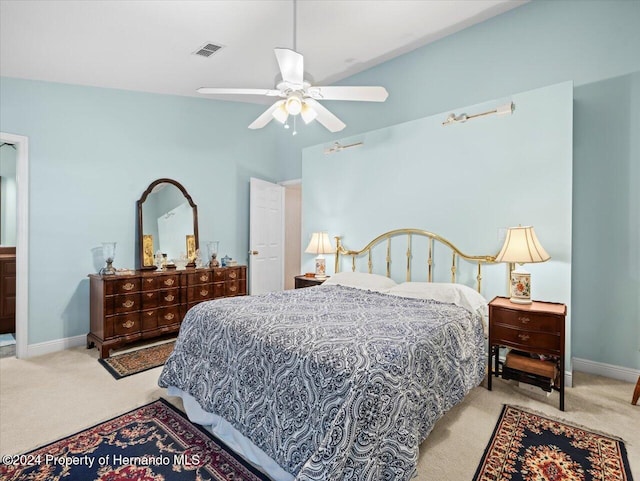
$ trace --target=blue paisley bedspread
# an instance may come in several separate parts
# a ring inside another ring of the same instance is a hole
[[[463,308],[434,301],[405,298],[340,286],[321,286],[260,295],[221,299],[200,304],[191,309],[183,321],[174,352],[167,361],[159,379],[160,387],[174,386],[192,395],[204,410],[222,416],[298,480],[352,480],[356,481],[409,480],[414,474],[418,457],[418,448],[441,416],[481,382],[485,374],[486,358],[481,320]]]

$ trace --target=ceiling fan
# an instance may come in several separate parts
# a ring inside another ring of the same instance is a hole
[[[335,100],[384,102],[388,96],[386,89],[380,86],[314,86],[304,78],[304,60],[303,55],[295,51],[296,33],[296,4],[294,0],[294,49],[282,48],[274,48],[281,75],[281,79],[273,89],[227,88],[205,87],[200,88],[196,91],[203,94],[234,94],[263,95],[281,98],[249,125],[249,129],[258,129],[264,127],[274,118],[287,126],[287,117],[300,115],[306,125],[315,119],[330,131],[335,132],[341,131],[346,125],[336,116],[321,104],[318,100]]]
[[[303,55],[293,50],[285,48],[274,48],[275,54],[281,72],[282,80],[272,89],[224,88],[206,87],[198,88],[198,92],[204,94],[236,94],[263,95],[280,98],[253,122],[249,125],[249,129],[258,129],[264,127],[274,118],[284,124],[290,115],[295,116],[299,114],[303,121],[307,124],[315,119],[330,131],[335,132],[341,131],[346,125],[336,116],[321,104],[317,100],[336,100],[384,102],[388,96],[386,89],[380,86],[313,86],[304,79],[304,62]]]

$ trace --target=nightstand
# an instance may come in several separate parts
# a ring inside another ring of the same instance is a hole
[[[304,275],[295,276],[295,289],[314,286],[322,284],[326,280],[331,276],[329,276],[322,278],[308,277]]]
[[[512,304],[508,298],[496,297],[489,304],[489,364],[488,389],[492,390],[492,375],[497,377],[501,374],[504,379],[513,379],[538,386],[548,391],[555,390],[560,394],[560,410],[564,411],[565,328],[566,308],[564,304],[534,301],[530,304]],[[500,367],[499,350],[501,346],[512,348],[508,355],[509,359]],[[557,361],[541,360],[527,354],[538,354],[554,357]],[[555,373],[557,369],[557,374],[549,374],[549,370]]]

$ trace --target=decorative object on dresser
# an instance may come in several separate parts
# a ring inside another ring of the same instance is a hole
[[[217,258],[219,246],[219,241],[212,241],[207,243],[207,245],[209,253],[210,260],[209,265],[209,267],[218,267],[220,264]]]
[[[316,254],[315,263],[315,277],[321,279],[326,278],[326,266],[324,254],[330,254],[335,253],[335,248],[331,243],[327,232],[317,232],[313,233],[310,241],[304,253]]]
[[[508,262],[512,267],[514,263],[522,264],[527,263],[534,263],[546,261],[551,258],[541,245],[538,240],[533,227],[529,226],[509,227],[502,249],[496,257],[496,262]],[[520,304],[531,304],[531,280],[530,273],[520,267],[511,270],[510,281],[510,302]]]
[[[636,405],[640,397],[640,376],[639,376],[635,387],[632,399],[632,405]]]
[[[559,409],[564,412],[565,321],[566,313],[566,304],[535,301],[527,305],[513,304],[505,297],[496,297],[489,304],[489,360],[488,389],[492,390],[492,375],[497,377],[501,374],[504,379],[513,379],[538,386],[548,392],[555,389],[560,394]],[[510,349],[502,366],[499,359],[501,345]]]
[[[315,286],[321,284],[331,276],[326,276],[323,278],[316,278],[314,273],[310,274],[312,275],[307,274],[303,275],[295,276],[295,289]]]
[[[95,344],[99,349],[101,358],[108,357],[111,349],[116,349],[133,342],[149,339],[153,339],[176,333],[188,309],[201,302],[219,298],[242,295],[246,295],[246,265],[237,267],[150,271],[136,271],[134,275],[110,276],[90,274],[90,332],[87,336],[87,347],[91,349]]]
[[[195,267],[195,252],[199,247],[197,207],[192,198],[183,185],[172,179],[162,178],[154,181],[149,185],[137,202],[139,268],[143,270],[153,270],[158,268],[157,263],[145,252],[155,252],[160,254],[163,265],[171,264],[183,256],[190,256],[187,261]],[[152,246],[147,245],[150,238]]]
[[[101,269],[100,273],[103,275],[115,275],[116,271],[112,264],[114,260],[115,256],[116,246],[116,242],[102,242],[102,248],[103,256],[106,266]]]

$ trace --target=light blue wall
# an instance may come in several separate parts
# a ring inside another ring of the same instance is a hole
[[[301,148],[358,134],[507,95],[570,80],[574,81],[574,162],[573,265],[572,280],[573,356],[589,360],[640,369],[640,282],[638,192],[640,184],[638,141],[640,129],[637,76],[640,71],[640,1],[535,1],[345,80],[344,85],[384,85],[391,95],[385,104],[323,102],[346,123],[348,128],[337,134],[329,134],[317,125],[300,128],[297,137],[292,137],[274,126],[268,127],[276,132],[284,167],[282,178],[301,177]]]
[[[344,248],[359,250],[381,233],[398,228],[422,228],[444,236],[466,254],[478,256],[495,255],[500,251],[499,229],[519,225],[533,225],[542,244],[552,257],[545,264],[528,264],[524,267],[532,273],[532,298],[571,304],[571,242],[573,87],[570,82],[513,95],[482,104],[455,108],[454,112],[472,114],[493,110],[498,106],[513,101],[516,107],[512,115],[486,117],[443,127],[447,112],[344,139],[342,143],[364,142],[363,146],[328,155],[321,144],[303,150],[302,172],[303,188],[303,239],[309,239],[311,232],[327,230],[331,235],[341,235]],[[500,264],[484,268],[482,293],[487,299],[506,294],[507,267]],[[412,281],[425,281],[427,277],[426,241],[419,247],[417,238],[412,245]],[[399,282],[405,280],[406,238],[392,243],[392,277]],[[443,248],[434,257],[435,281],[450,282],[451,252]],[[459,281],[475,287],[476,265],[461,262],[457,269]],[[384,244],[374,262],[374,272],[384,274],[386,269]],[[304,272],[313,271],[313,255],[304,254],[302,267]],[[363,257],[358,270],[367,271],[367,259]],[[347,257],[341,268],[347,270],[351,261]],[[571,331],[570,315],[567,321],[567,336]],[[571,351],[568,341],[567,354],[569,360]]]
[[[1,131],[29,136],[30,173],[29,200],[29,344],[36,343],[88,333],[89,300],[87,274],[98,271],[103,257],[96,251],[103,241],[118,241],[115,267],[134,267],[136,212],[136,202],[151,181],[163,177],[173,178],[183,184],[198,205],[201,246],[211,239],[220,239],[220,250],[245,262],[248,249],[248,180],[251,175],[276,181],[277,162],[275,141],[268,131],[253,132],[246,129],[247,119],[255,118],[261,110],[260,106],[3,78],[0,83]]]

